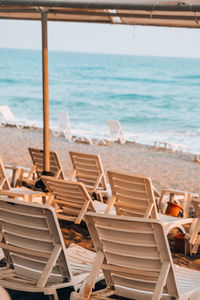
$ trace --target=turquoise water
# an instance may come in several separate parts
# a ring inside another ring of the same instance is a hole
[[[190,147],[190,151],[200,153],[200,59],[181,58],[147,57],[122,55],[92,54],[57,52],[49,52],[49,76],[50,86],[49,90],[50,106],[50,127],[57,127],[57,111],[68,111],[71,119],[71,126],[74,130],[78,128],[91,129],[101,134],[106,131],[106,119],[119,119],[125,131],[141,133],[141,143],[148,144],[153,144],[154,140],[164,140],[183,144]],[[41,52],[33,50],[0,49],[0,105],[8,104],[17,118],[22,119],[35,120],[38,126],[42,126],[42,93]]]

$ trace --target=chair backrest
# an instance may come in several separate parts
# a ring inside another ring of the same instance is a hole
[[[97,189],[101,189],[105,190],[107,189],[105,176],[102,165],[101,160],[99,155],[81,153],[69,151],[69,153],[72,163],[74,170],[74,176],[77,180],[78,181],[84,183],[87,188],[90,188],[95,190]]]
[[[2,116],[4,120],[9,121],[14,121],[15,119],[15,117],[12,112],[9,106],[7,105],[4,105],[0,106],[0,115]]]
[[[82,221],[87,210],[95,211],[92,200],[83,183],[79,182],[75,182],[58,179],[52,177],[46,176],[42,176],[41,178],[44,182],[49,192],[53,194],[54,198],[53,199],[52,204],[60,210],[57,214],[58,218],[74,221],[77,225]]]
[[[123,135],[123,131],[120,123],[118,120],[107,120],[106,122],[112,135],[116,137],[117,138],[121,137],[119,136],[122,135]]]
[[[112,193],[112,200],[114,204],[117,214],[120,215],[140,217],[144,217],[149,218],[147,217],[157,218],[157,212],[152,183],[150,178],[146,177],[137,176],[121,173],[114,172],[112,171],[108,171],[108,177]]]
[[[58,283],[67,282],[72,280],[72,275],[68,265],[67,258],[65,252],[65,246],[59,224],[55,212],[54,208],[44,205],[17,200],[0,198],[0,221],[1,225],[0,230],[1,237],[0,246],[4,252],[6,261],[9,268],[13,269],[15,274],[19,277],[27,278],[33,280],[37,287],[43,287],[50,283]]]
[[[95,265],[102,268],[108,288],[115,291],[113,294],[132,299],[152,299],[156,300],[161,298],[163,292],[177,299],[179,296],[173,268],[173,263],[167,238],[162,225],[159,221],[150,219],[107,215],[92,213],[87,213],[85,219],[95,248],[97,253],[98,261]],[[86,282],[85,288],[84,297],[88,299],[87,294],[91,292]]]
[[[36,168],[36,172],[38,176],[39,177],[40,177],[43,171],[43,166],[44,150],[42,149],[32,148],[30,147],[28,148],[33,164]],[[50,151],[50,171],[55,174],[54,177],[64,179],[64,176],[61,164],[57,154],[55,151]]]
[[[6,174],[5,168],[3,162],[1,158],[0,159],[0,189],[4,189],[7,190],[11,189],[11,186]]]
[[[65,131],[70,133],[71,132],[71,128],[70,121],[69,113],[64,111],[59,111],[61,112],[57,112],[58,122],[59,129],[62,131]]]

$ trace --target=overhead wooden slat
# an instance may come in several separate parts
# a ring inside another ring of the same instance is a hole
[[[23,0],[14,1],[4,0],[0,5],[0,18],[5,19],[39,20],[41,20],[41,13],[40,6],[46,7],[47,13],[48,21],[84,22],[92,23],[105,23],[127,25],[142,25],[183,27],[200,28],[200,5],[193,5],[188,2],[173,2],[159,1],[159,3],[152,0],[138,3],[138,1],[93,1],[89,2],[83,1],[38,1],[29,1]]]

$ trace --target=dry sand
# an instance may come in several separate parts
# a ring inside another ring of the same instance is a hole
[[[71,151],[100,154],[105,172],[109,170],[121,171],[143,176],[147,176],[151,178],[155,187],[160,190],[163,188],[174,188],[191,192],[200,193],[200,165],[194,162],[194,155],[187,153],[174,152],[158,150],[153,147],[139,144],[129,143],[122,145],[114,143],[109,146],[93,146],[83,143],[68,143],[64,137],[55,138],[52,134],[50,137],[50,146],[51,150],[57,151],[59,157],[61,161],[64,171],[66,177],[68,177],[72,170],[72,166],[70,160],[68,152]],[[0,127],[1,144],[0,155],[4,163],[11,164],[15,163],[18,165],[29,167],[31,166],[31,160],[28,151],[28,147],[43,148],[42,129],[20,129],[7,127],[3,128]]]
[[[68,151],[77,151],[85,153],[94,153],[100,155],[105,172],[108,170],[112,170],[126,172],[134,174],[147,176],[151,178],[155,187],[161,191],[162,188],[173,188],[198,193],[200,193],[200,165],[194,162],[194,155],[187,153],[174,152],[158,150],[153,147],[139,144],[129,143],[122,145],[114,143],[109,146],[93,146],[82,143],[68,143],[64,137],[54,137],[51,133],[50,140],[50,144],[51,150],[57,151],[64,170],[65,176],[68,177],[72,171],[72,167],[69,156]],[[31,167],[31,160],[28,151],[28,147],[42,148],[43,142],[41,129],[21,129],[6,127],[0,129],[1,141],[0,156],[5,164],[15,164],[27,167]],[[174,262],[192,268],[200,270],[200,259],[199,254],[192,258],[181,254],[173,253]],[[66,227],[63,233],[67,239],[74,241],[84,246],[90,245],[88,236],[84,229],[77,235],[75,226],[70,232]],[[173,251],[173,242],[172,249]]]

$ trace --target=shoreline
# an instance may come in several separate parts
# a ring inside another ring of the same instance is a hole
[[[170,188],[189,191],[189,192],[200,193],[199,179],[200,177],[200,165],[194,161],[196,155],[186,152],[182,153],[177,151],[173,152],[169,150],[161,150],[149,145],[137,144],[129,142],[122,145],[116,142],[108,146],[98,145],[91,145],[79,142],[69,142],[62,136],[58,137],[54,137],[51,131],[50,136],[50,149],[56,151],[61,161],[65,176],[68,177],[72,171],[72,166],[68,152],[71,151],[99,154],[101,158],[105,174],[110,170],[144,176],[150,177],[155,187],[159,190],[166,188]],[[5,164],[14,164],[26,167],[31,167],[32,163],[28,151],[28,147],[43,148],[43,142],[42,129],[38,128],[34,129],[21,129],[14,127],[0,127],[0,132],[2,145],[0,151],[0,156]]]

